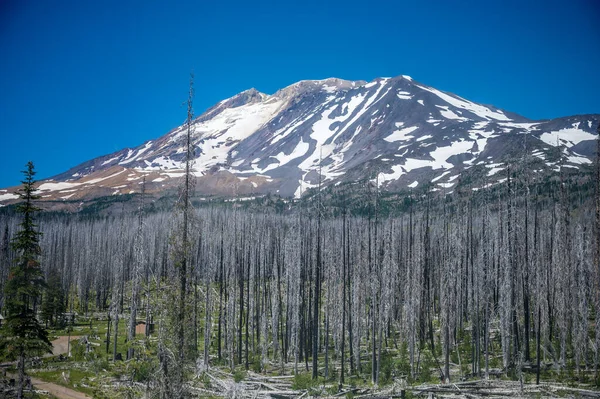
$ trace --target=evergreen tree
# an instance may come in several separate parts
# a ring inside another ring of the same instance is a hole
[[[40,197],[34,195],[34,163],[29,162],[24,172],[23,188],[18,191],[23,202],[17,206],[17,210],[22,216],[22,220],[12,242],[12,247],[16,253],[15,265],[11,269],[8,282],[5,287],[5,308],[6,314],[0,338],[0,352],[18,361],[19,378],[17,394],[19,399],[23,397],[23,392],[25,372],[25,362],[28,357],[40,355],[46,352],[51,352],[52,346],[48,338],[48,333],[36,318],[36,304],[45,285],[43,276],[38,259],[41,252],[39,242],[41,234],[36,228],[34,221],[34,213],[40,210],[32,202]]]
[[[6,224],[4,229],[4,233],[0,242],[0,311],[4,306],[4,287],[6,280],[7,282],[11,262],[10,255],[10,248],[9,231],[8,224]]]
[[[46,328],[48,325],[53,326],[58,325],[62,314],[66,311],[65,301],[65,297],[59,273],[55,268],[50,270],[48,275],[46,288],[42,303],[41,312],[42,319],[46,324]]]

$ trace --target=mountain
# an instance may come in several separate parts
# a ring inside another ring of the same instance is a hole
[[[450,191],[464,176],[469,175],[470,186],[473,190],[502,181],[507,164],[523,159],[526,149],[529,167],[536,174],[552,173],[559,166],[581,168],[591,163],[600,114],[575,116],[535,121],[492,106],[475,103],[415,81],[407,75],[394,78],[379,78],[370,82],[335,79],[301,81],[268,95],[251,88],[216,104],[194,120],[193,142],[195,149],[194,173],[197,177],[196,194],[200,197],[214,196],[244,198],[272,193],[285,197],[300,197],[304,191],[318,184],[320,172],[324,186],[376,176],[380,187],[389,191],[415,190]],[[180,126],[157,139],[85,162],[40,184],[39,189],[42,199],[56,203],[78,203],[108,196],[137,193],[144,176],[147,192],[156,196],[175,192],[183,172],[185,126]],[[0,190],[0,206],[15,202],[15,188]]]

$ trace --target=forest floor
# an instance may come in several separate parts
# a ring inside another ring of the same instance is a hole
[[[72,389],[68,387],[51,382],[45,381],[39,378],[31,377],[30,379],[33,386],[38,392],[38,394],[42,394],[47,393],[53,397],[59,399],[91,399],[91,397],[81,392]],[[53,346],[52,355],[48,354],[47,356],[57,356],[67,354],[69,347],[69,336],[60,336],[51,342]],[[80,337],[78,336],[70,336],[70,342],[77,341]],[[13,374],[7,374],[8,377],[17,379],[17,376]]]
[[[46,391],[58,399],[91,399],[91,397],[81,392],[76,391],[70,388],[51,382],[44,381],[38,378],[32,377],[31,380],[33,386],[39,390]],[[69,347],[69,337],[72,342],[78,340],[80,336],[59,336],[58,338],[52,341],[53,349],[52,355],[57,356],[67,354]]]
[[[535,385],[535,374],[523,371],[523,383],[508,378],[498,367],[500,362],[494,359],[494,376],[487,380],[465,374],[468,367],[451,361],[452,384],[440,384],[435,361],[422,359],[420,378],[408,381],[401,367],[394,366],[394,371],[379,387],[371,384],[367,358],[363,359],[365,368],[362,374],[347,375],[345,384],[339,386],[339,359],[330,359],[329,378],[324,378],[324,367],[319,369],[320,377],[315,381],[303,363],[298,364],[298,373],[294,375],[294,363],[276,364],[267,361],[262,370],[253,370],[257,364],[251,363],[250,371],[239,365],[232,370],[224,363],[211,356],[211,368],[205,369],[201,366],[189,371],[187,389],[193,397],[204,398],[268,399],[350,398],[354,399],[413,398],[554,398],[565,397],[600,398],[600,391],[592,384],[593,376],[573,375],[546,368],[540,385]],[[107,349],[106,341],[107,321],[93,320],[73,325],[71,340],[71,357],[59,356],[67,354],[67,338],[65,329],[50,331],[54,348],[52,356],[41,359],[28,372],[35,387],[59,399],[69,399],[143,397],[147,382],[155,377],[145,368],[143,359],[153,359],[153,354],[143,354],[141,359],[113,362],[114,338],[113,332]],[[124,355],[127,349],[125,320],[120,320],[116,352]],[[389,361],[397,361],[403,356],[391,351]],[[460,353],[463,360],[468,349]],[[319,358],[319,365],[324,365],[324,359]]]
[[[63,354],[67,354],[69,347],[69,336],[59,336],[56,340],[51,341],[53,348],[52,355],[47,356],[57,356]],[[74,341],[78,340],[81,336],[70,336],[71,343]]]
[[[337,382],[318,380],[313,382],[308,374],[299,379],[294,375],[284,376],[264,375],[251,372],[244,373],[243,380],[238,381],[239,375],[233,375],[219,369],[214,368],[204,374],[207,380],[203,384],[203,389],[194,383],[189,390],[200,397],[219,398],[256,399],[260,398],[293,399],[326,398],[378,399],[399,398],[450,398],[454,399],[497,398],[600,398],[600,392],[592,389],[584,384],[576,387],[558,382],[543,382],[538,384],[492,378],[487,380],[479,379],[446,384],[433,384],[407,385],[401,380],[382,387],[371,386],[367,383],[361,386],[352,383],[339,386]]]
[[[47,392],[54,397],[58,399],[91,399],[91,397],[85,394],[63,386],[51,382],[47,382],[33,377],[31,379],[32,384],[36,389]]]

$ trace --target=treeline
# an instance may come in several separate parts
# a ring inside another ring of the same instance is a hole
[[[188,237],[181,240],[178,218],[171,213],[131,214],[99,218],[47,215],[39,220],[42,254],[40,261],[50,288],[41,299],[42,317],[54,324],[65,309],[82,313],[103,312],[115,322],[113,345],[119,317],[129,317],[129,337],[135,341],[135,320],[140,317],[154,325],[158,356],[148,359],[160,376],[151,383],[168,392],[172,370],[203,369],[216,365],[260,371],[275,367],[284,372],[312,371],[314,377],[338,378],[342,384],[348,375],[368,375],[375,384],[391,379],[390,359],[406,366],[397,371],[414,380],[433,366],[443,380],[450,380],[451,365],[457,360],[474,375],[486,376],[497,371],[518,374],[526,366],[539,371],[545,363],[555,369],[586,373],[597,371],[600,339],[596,215],[590,200],[573,207],[566,182],[558,181],[554,196],[540,196],[507,176],[502,196],[457,197],[450,203],[427,197],[400,217],[379,217],[377,192],[374,188],[364,217],[347,212],[341,199],[334,216],[327,216],[317,197],[310,206],[288,214],[258,213],[220,207],[188,211]],[[6,218],[0,237],[0,282],[5,283],[13,254],[8,243],[17,228],[17,219]],[[127,357],[143,356],[131,349]],[[462,359],[458,346],[469,351]]]

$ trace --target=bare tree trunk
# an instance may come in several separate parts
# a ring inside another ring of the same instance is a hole
[[[312,378],[315,379],[318,377],[318,351],[319,329],[319,305],[321,293],[320,291],[321,285],[321,167],[319,167],[319,176],[317,214],[317,249],[315,269],[315,280],[313,304],[313,331],[312,340],[313,338],[312,347]]]
[[[128,334],[128,341],[129,347],[127,353],[127,360],[132,359],[134,355],[134,349],[132,345],[135,340],[136,330],[137,308],[141,269],[143,261],[143,222],[145,182],[145,176],[142,181],[141,198],[141,203],[138,210],[138,227],[135,239],[134,248],[134,263],[132,281],[132,290],[130,316]]]
[[[25,379],[25,353],[22,351],[18,358],[18,369],[19,373],[18,376],[17,397],[18,399],[22,399],[24,397],[23,394]]]
[[[346,257],[346,248],[345,244],[346,240],[346,209],[344,203],[342,234],[342,321],[341,325],[342,329],[341,334],[341,346],[340,351],[341,357],[340,361],[341,365],[338,391],[341,391],[342,384],[344,384],[345,380],[345,347],[346,313],[346,273],[348,261]]]
[[[596,275],[596,309],[600,309],[600,122],[597,127],[596,150],[596,157],[595,161],[596,165],[595,182],[595,223],[594,230],[595,240],[594,263]],[[598,366],[600,347],[600,318],[597,310],[595,320],[595,347],[594,364],[596,384],[600,383],[599,367]]]

